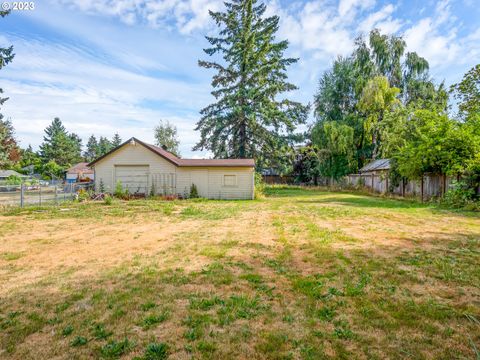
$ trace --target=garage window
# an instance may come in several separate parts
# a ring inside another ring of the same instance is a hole
[[[237,179],[236,175],[224,175],[224,186],[236,186],[237,184]]]

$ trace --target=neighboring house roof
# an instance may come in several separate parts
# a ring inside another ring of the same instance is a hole
[[[0,178],[8,178],[10,176],[26,177],[28,176],[19,173],[13,170],[0,170]]]
[[[375,171],[385,170],[389,170],[390,168],[390,159],[377,159],[379,160],[375,160],[364,166],[358,171],[361,173]]]
[[[89,163],[88,166],[92,166],[96,163],[119,149],[125,145],[132,142],[138,143],[175,165],[181,167],[220,167],[255,167],[254,159],[182,159],[160,147],[145,143],[134,137],[131,138],[106,154]]]
[[[94,171],[89,167],[87,162],[81,162],[69,168],[66,172],[69,174],[94,174]]]

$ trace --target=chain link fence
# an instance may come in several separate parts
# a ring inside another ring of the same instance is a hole
[[[59,183],[55,184],[47,183],[36,185],[28,185],[24,184],[18,185],[0,185],[0,207],[14,206],[18,206],[22,207],[30,205],[34,205],[38,206],[56,204],[66,201],[70,201],[75,199],[79,191],[83,189],[87,191],[93,189],[93,183],[86,183]]]

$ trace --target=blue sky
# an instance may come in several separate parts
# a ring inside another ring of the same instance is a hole
[[[85,141],[91,133],[111,137],[117,130],[124,140],[132,135],[153,143],[152,129],[160,119],[167,119],[177,126],[181,142],[181,152],[184,157],[201,157],[209,154],[190,151],[199,136],[194,127],[199,118],[199,110],[212,101],[210,84],[211,72],[198,67],[197,60],[207,58],[202,49],[208,45],[203,37],[216,31],[208,15],[208,9],[217,10],[223,8],[220,0],[36,0],[34,11],[17,11],[0,21],[0,45],[14,44],[16,56],[13,62],[0,71],[0,86],[10,98],[2,109],[4,115],[12,119],[22,146],[30,144],[36,148],[42,141],[44,128],[57,116],[61,118],[68,130],[78,133]],[[299,90],[291,93],[291,97],[306,103],[311,102],[320,76],[329,67],[336,56],[350,54],[355,36],[378,26],[383,32],[404,35],[409,51],[416,51],[430,62],[432,76],[438,81],[444,81],[449,85],[459,80],[465,72],[480,60],[480,7],[477,0],[413,1],[345,0],[335,1],[304,1],[268,0],[268,14],[278,14],[281,20],[278,38],[290,40],[288,55],[300,58],[299,62],[289,69],[289,80],[299,86]]]

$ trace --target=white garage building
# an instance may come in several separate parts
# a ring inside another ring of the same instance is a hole
[[[121,145],[89,164],[94,170],[95,185],[96,191],[100,191],[101,183],[105,192],[114,192],[115,187],[118,182],[131,193],[144,194],[177,194],[181,196],[189,196],[191,184],[195,184],[201,197],[212,199],[254,199],[254,159],[182,159],[159,147],[145,143],[133,137]]]

